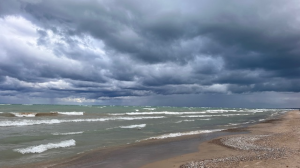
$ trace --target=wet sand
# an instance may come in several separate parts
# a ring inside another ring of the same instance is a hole
[[[198,147],[198,151],[191,153],[155,162],[142,166],[142,168],[172,168],[176,167],[185,168],[198,168],[215,167],[242,168],[246,167],[251,168],[262,168],[287,167],[300,168],[300,111],[292,111],[287,113],[279,119],[271,120],[245,128],[250,132],[249,134],[224,136],[202,143]]]

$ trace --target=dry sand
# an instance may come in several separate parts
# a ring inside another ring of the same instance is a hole
[[[287,113],[279,119],[271,120],[245,128],[251,133],[247,134],[235,135],[222,137],[206,142],[200,144],[198,148],[198,152],[187,154],[172,158],[152,163],[142,166],[142,168],[172,168],[176,167],[185,168],[204,168],[208,167],[213,168],[217,167],[224,168],[226,167],[231,168],[275,168],[279,167],[300,168],[300,111],[292,111]]]

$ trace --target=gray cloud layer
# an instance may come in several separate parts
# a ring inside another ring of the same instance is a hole
[[[19,96],[26,93],[33,98],[58,98],[79,97],[83,99],[94,100],[160,95],[197,94],[236,94],[266,92],[299,92],[300,56],[300,13],[298,0],[286,1],[282,0],[248,1],[233,0],[227,1],[222,0],[154,1],[136,1],[132,0],[110,1],[80,1],[66,0],[62,1],[24,0],[12,0],[8,1],[0,0],[1,29],[6,33],[1,34],[0,49],[0,82],[1,96]]]

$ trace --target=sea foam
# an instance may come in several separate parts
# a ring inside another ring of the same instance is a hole
[[[62,141],[58,143],[53,143],[43,144],[36,146],[31,146],[26,148],[14,149],[14,151],[24,154],[29,153],[41,153],[46,151],[50,149],[60,148],[71,147],[69,146],[74,146],[76,145],[76,141],[72,139],[70,140],[68,140]]]
[[[224,109],[226,110],[222,109],[217,109],[219,110],[206,110],[206,111],[211,113],[218,112],[216,113],[229,112],[235,112],[238,110],[228,110]]]
[[[163,116],[149,116],[145,117],[122,117],[106,118],[102,118],[86,119],[82,119],[64,120],[59,119],[43,120],[30,120],[26,119],[22,120],[16,120],[12,121],[8,120],[4,121],[0,121],[0,127],[17,126],[27,126],[31,125],[50,124],[57,124],[61,123],[80,122],[97,122],[113,120],[134,120],[151,119],[155,119],[166,118]]]
[[[35,117],[37,113],[26,113],[22,112],[24,113],[20,112],[21,113],[16,112],[12,112],[10,113],[17,117]]]
[[[85,112],[77,112],[73,111],[75,112],[57,112],[58,114],[67,115],[84,115]]]
[[[216,132],[224,130],[225,129],[215,129],[213,130],[201,130],[186,132],[180,132],[176,133],[164,134],[159,136],[151,137],[143,140],[161,139],[163,139],[177,137],[189,135],[194,135],[198,134],[209,133]]]
[[[78,132],[72,132],[62,133],[58,133],[56,132],[57,133],[52,133],[52,135],[68,135],[81,134],[84,132],[82,131]]]
[[[142,109],[151,110],[152,111],[156,109],[157,108],[144,108]]]
[[[160,112],[135,112],[119,113],[113,113],[109,115],[178,115],[193,114],[204,114],[207,112],[175,112],[167,111],[164,111]]]
[[[142,128],[146,126],[146,124],[142,124],[138,125],[134,125],[124,126],[120,126],[120,128]]]

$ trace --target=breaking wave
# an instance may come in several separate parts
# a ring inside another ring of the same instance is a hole
[[[160,112],[135,112],[119,113],[113,113],[109,115],[125,115],[123,114],[128,115],[177,115],[192,114],[204,114],[207,112],[175,112],[164,111]]]
[[[52,135],[68,135],[81,134],[84,132],[82,131],[78,132],[74,132],[60,133],[52,133]]]
[[[201,117],[199,118],[204,117],[224,117],[235,116],[239,116],[243,115],[241,116],[247,115],[251,115],[249,114],[221,114],[217,115],[195,115],[181,116],[180,117],[196,118]]]
[[[31,112],[11,112],[9,113],[16,117],[34,117],[49,116],[55,116],[59,114],[62,115],[76,115],[76,116],[80,115],[84,115],[84,112],[41,112],[37,113]]]
[[[11,112],[11,114],[12,114],[16,117],[35,117],[37,113],[28,113],[24,112],[20,113],[15,112]]]
[[[217,110],[206,110],[207,112],[212,113],[216,112],[217,113],[230,112],[235,112],[238,110],[228,110],[221,109]]]
[[[142,124],[138,125],[134,125],[124,126],[120,126],[120,128],[143,128],[147,125],[145,124]]]
[[[26,120],[22,120],[8,121],[10,120],[4,121],[0,121],[0,125],[1,127],[14,126],[27,126],[31,125],[48,124],[57,124],[61,123],[78,122],[95,122],[113,120],[134,120],[151,119],[155,119],[166,118],[163,116],[150,116],[146,117],[123,117],[105,118],[86,119],[82,119],[64,120],[55,119],[47,120],[30,120],[24,119]]]
[[[70,140],[68,140],[62,141],[58,143],[53,143],[43,144],[36,146],[31,146],[26,148],[14,149],[14,151],[24,154],[29,153],[41,153],[46,151],[50,149],[60,148],[64,148],[72,146],[74,146],[76,145],[76,141],[72,139]]]
[[[212,110],[200,111],[196,111],[188,112],[190,111],[184,112],[176,112],[168,111],[164,111],[156,112],[158,111],[144,112],[139,112],[137,109],[136,112],[117,113],[112,113],[108,115],[179,115],[196,114],[219,114],[227,112],[240,112],[242,111],[232,110]],[[254,111],[245,111],[248,112],[256,112]],[[233,114],[231,115],[235,115],[237,114]]]
[[[152,111],[156,109],[157,108],[144,108],[142,109],[151,110]]]
[[[176,123],[189,122],[196,121],[194,120],[183,120],[175,122]]]
[[[67,115],[84,115],[85,112],[77,112],[73,111],[75,112],[57,112],[58,114]]]
[[[200,130],[196,131],[184,132],[180,132],[176,133],[164,134],[159,136],[151,137],[143,140],[163,139],[170,138],[171,138],[183,136],[188,135],[194,135],[198,134],[209,133],[216,132],[224,130],[225,129],[215,129],[213,130]]]

